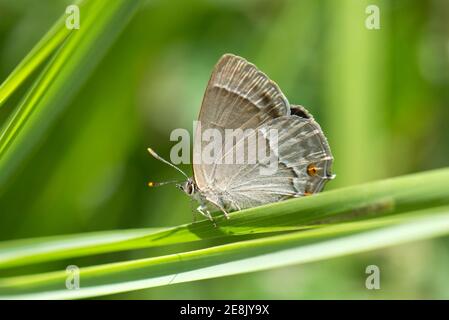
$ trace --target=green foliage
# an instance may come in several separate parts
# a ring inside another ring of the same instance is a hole
[[[448,87],[446,53],[438,49],[448,31],[430,31],[424,28],[431,19],[443,19],[435,13],[445,12],[443,2],[430,12],[430,5],[378,1],[382,14],[380,31],[364,29],[364,7],[372,2],[295,1],[208,2],[176,0],[156,3],[131,0],[80,0],[81,29],[67,30],[64,16],[47,18],[36,15],[31,19],[57,21],[32,49],[16,49],[24,57],[17,67],[10,65],[0,71],[9,74],[0,86],[0,239],[0,298],[85,298],[156,287],[166,290],[174,283],[191,282],[192,298],[222,298],[224,293],[196,280],[234,275],[232,285],[247,298],[253,298],[257,285],[251,285],[239,274],[301,264],[378,249],[449,234],[449,169],[423,171],[448,165],[447,131],[445,125]],[[212,65],[223,52],[233,52],[253,61],[282,87],[291,102],[307,105],[324,129],[336,158],[337,179],[328,187],[343,187],[316,195],[232,213],[229,221],[217,215],[217,229],[208,220],[190,223],[189,203],[172,189],[145,190],[146,179],[167,179],[172,172],[146,156],[146,146],[167,154],[168,131],[176,127],[189,127],[195,118]],[[421,291],[427,296],[447,297],[447,276],[431,283],[421,275],[424,288],[398,283],[403,292]],[[0,51],[14,56],[14,46],[4,34],[28,29],[4,23],[0,14]],[[67,290],[65,266],[72,264],[81,266],[81,290]],[[351,281],[355,276],[335,280],[318,268],[307,273],[322,287]],[[419,262],[434,263],[423,254],[401,246]],[[356,185],[351,184],[417,171],[421,173]],[[380,260],[401,260],[394,254],[382,251]],[[448,269],[449,261],[441,260],[431,271]],[[346,258],[344,269],[353,267],[356,257]],[[48,11],[55,3],[43,1],[38,4]],[[256,297],[279,297],[279,290],[272,288],[269,295]],[[25,10],[0,0],[0,6]],[[57,7],[63,10],[65,3],[55,1]],[[311,289],[304,297],[316,297]],[[406,267],[417,271],[415,262]],[[409,30],[406,39],[400,30]],[[288,277],[277,275],[276,281]],[[176,225],[172,227],[141,227]]]
[[[355,253],[449,233],[449,169],[426,173],[327,192],[315,196],[278,203],[233,213],[229,221],[222,217],[216,219],[219,227],[213,228],[209,220],[176,227],[152,230],[130,230],[7,242],[0,244],[0,268],[8,268],[38,262],[118,251],[166,245],[177,245],[187,242],[216,238],[224,241],[239,235],[263,233],[263,238],[239,241],[196,250],[149,258],[91,266],[81,269],[82,290],[65,290],[66,273],[62,271],[0,279],[0,294],[7,298],[72,298],[89,297],[177,283],[254,271]],[[286,234],[272,235],[279,232],[294,231]]]
[[[80,10],[86,13],[83,20],[83,28],[67,31],[64,18],[60,20],[24,59],[0,88],[0,104],[10,96],[18,86],[54,52],[45,67],[14,111],[12,115],[4,125],[0,134],[0,188],[12,170],[36,141],[39,136],[65,104],[65,102],[83,82],[94,65],[102,56],[117,33],[137,6],[139,1],[115,1],[111,3],[106,1],[94,0],[80,3]]]

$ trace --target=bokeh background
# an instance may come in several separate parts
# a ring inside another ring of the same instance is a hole
[[[442,167],[449,165],[449,2],[444,0],[399,0],[393,1],[365,0],[289,0],[175,0],[169,1],[155,0],[144,3],[82,87],[18,171],[8,182],[8,188],[0,196],[0,240],[104,230],[177,225],[192,220],[189,199],[175,188],[168,186],[150,190],[145,186],[148,180],[162,181],[180,177],[175,171],[148,156],[146,148],[150,146],[167,158],[173,143],[168,138],[174,128],[192,129],[192,122],[198,115],[203,93],[214,64],[223,53],[230,52],[247,58],[277,82],[291,102],[306,106],[320,123],[334,153],[337,179],[327,185],[327,190],[383,178]],[[268,271],[156,288],[112,296],[107,298],[210,299],[427,298],[449,298],[449,238],[440,238],[352,256]],[[52,0],[0,0],[0,82],[5,78],[64,11],[70,1]],[[372,263],[381,268],[381,290],[365,290],[365,267]],[[365,26],[366,8],[371,3],[380,8],[380,30],[368,30]],[[108,261],[108,255],[97,258],[79,258],[79,266]],[[0,115],[2,121],[8,116],[9,108],[1,108]],[[137,253],[123,254],[122,259],[137,257]],[[8,274],[21,273],[12,269]]]

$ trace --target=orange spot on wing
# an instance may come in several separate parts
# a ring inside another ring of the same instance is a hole
[[[318,168],[313,164],[309,164],[307,168],[307,172],[309,176],[315,176],[317,174],[318,170]]]

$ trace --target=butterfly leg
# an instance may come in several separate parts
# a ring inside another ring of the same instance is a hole
[[[197,211],[205,217],[212,221],[212,222],[215,227],[217,226],[210,212],[204,205],[201,205],[197,207]]]
[[[217,205],[218,208],[223,212],[226,219],[229,219],[230,218],[228,212],[221,206]]]

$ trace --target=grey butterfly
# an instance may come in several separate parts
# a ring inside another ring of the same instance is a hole
[[[274,175],[263,175],[258,168],[267,164],[257,160],[239,164],[223,164],[223,154],[217,156],[212,163],[193,163],[194,176],[190,178],[180,169],[157,155],[152,149],[148,149],[153,156],[180,171],[188,179],[184,183],[176,185],[188,195],[199,202],[197,211],[213,221],[211,212],[221,210],[227,218],[230,211],[240,210],[297,197],[309,195],[320,192],[327,181],[336,177],[331,172],[333,158],[327,141],[319,125],[304,107],[290,104],[277,85],[255,66],[243,58],[230,54],[225,54],[220,58],[213,71],[205,92],[198,120],[201,126],[196,129],[194,140],[194,157],[206,144],[201,138],[205,130],[212,128],[220,130],[231,129],[253,129],[265,137],[267,149],[272,147],[270,139],[265,133],[272,128],[277,131],[277,169]],[[241,141],[234,142],[223,146],[225,154],[235,149]],[[165,184],[150,183],[150,186]]]

